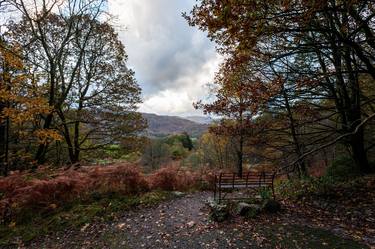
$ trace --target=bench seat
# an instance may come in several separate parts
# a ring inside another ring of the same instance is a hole
[[[272,190],[272,194],[274,198],[274,186],[273,184],[275,176],[275,173],[267,172],[246,172],[239,176],[235,173],[221,173],[215,176],[215,182],[214,199],[220,201],[226,199],[226,194],[222,195],[223,191],[231,190],[248,189],[255,189],[265,187],[270,187]]]
[[[248,188],[252,188],[267,187],[270,185],[266,184],[247,184],[249,185],[243,184],[227,185],[221,185],[221,186],[218,184],[215,186],[220,187],[223,189],[231,189]]]

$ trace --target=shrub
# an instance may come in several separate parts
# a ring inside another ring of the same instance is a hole
[[[284,181],[277,185],[276,188],[277,191],[280,196],[297,200],[301,199],[310,193],[311,193],[315,192],[317,184],[318,179],[312,178],[305,178],[303,179],[293,179]]]
[[[141,161],[142,164],[150,169],[154,169],[159,168],[159,166],[166,163],[170,161],[172,157],[171,151],[169,145],[163,142],[164,141],[160,139],[156,139],[154,140],[150,140],[150,143],[146,145],[142,154]]]
[[[357,176],[359,176],[360,173],[353,161],[352,158],[346,157],[340,157],[333,161],[333,163],[327,168],[325,176],[332,178],[336,180],[348,180],[353,178]]]
[[[333,199],[338,198],[342,195],[341,190],[348,187],[353,189],[353,186],[362,185],[357,182],[361,182],[361,178],[357,177],[352,180],[348,181],[339,181],[335,178],[327,176],[317,178],[311,177],[312,178],[298,179],[288,180],[283,182],[276,186],[278,194],[284,197],[296,200],[300,200],[304,201],[310,199],[317,199],[321,198],[326,199]]]
[[[198,169],[201,165],[202,160],[201,156],[199,152],[192,152],[194,153],[190,153],[182,162],[184,166],[185,165],[191,168]]]
[[[271,198],[272,196],[272,190],[268,187],[261,187],[263,188],[259,188],[258,192],[262,200],[267,200]]]
[[[124,155],[122,155],[120,159],[123,160],[124,160],[131,163],[137,162],[141,157],[141,153],[139,152],[131,152],[131,153]]]
[[[138,168],[133,165],[117,165],[113,166],[101,167],[96,167],[88,172],[88,175],[93,181],[90,187],[94,190],[105,193],[108,192],[119,192],[125,195],[129,195],[144,192],[148,190],[148,184],[146,180],[143,175]]]
[[[150,187],[153,189],[157,189],[169,191],[176,190],[182,191],[197,187],[200,181],[198,174],[176,165],[169,165],[158,170],[148,177]]]
[[[177,183],[176,182],[177,177],[176,179],[177,168],[175,167],[168,166],[160,169],[153,173],[148,179],[149,179],[150,187],[153,189],[159,188],[160,189],[170,191],[175,189]]]
[[[107,156],[108,157],[116,159],[119,159],[121,157],[121,153],[122,153],[120,145],[114,144],[110,145],[108,145],[108,146],[104,148],[105,153]]]
[[[87,180],[77,177],[73,177],[60,176],[56,178],[51,180],[32,180],[28,186],[22,188],[16,189],[12,192],[10,197],[15,205],[20,208],[25,207],[39,206],[46,207],[52,204],[61,203],[70,200],[79,195],[84,191]]]
[[[200,187],[201,190],[212,190],[212,192],[215,188],[215,177],[217,173],[216,171],[211,169],[204,168],[200,170],[199,173],[202,177]]]
[[[152,189],[184,191],[205,186],[211,186],[214,182],[214,173],[206,171],[198,172],[181,167],[174,163],[158,170],[149,176],[145,177],[136,165],[128,164],[123,164],[107,166],[83,167],[76,169],[58,170],[41,166],[35,173],[25,172],[13,172],[9,177],[0,177],[0,219],[4,222],[13,221],[15,217],[19,221],[28,213],[38,212],[43,213],[52,211],[59,207],[67,205],[76,201],[97,201],[104,197],[109,197],[113,195],[126,197],[143,193]]]
[[[19,172],[12,172],[10,176],[0,178],[0,194],[1,192],[3,197],[4,196],[15,189],[27,186],[28,185],[26,176],[25,176]]]
[[[96,194],[97,195],[112,193],[118,193],[124,195],[134,195],[148,190],[148,184],[145,178],[141,173],[138,167],[131,165],[123,164],[119,165],[100,167],[84,167],[78,170],[71,169],[67,170],[54,171],[55,173],[45,176],[41,179],[36,178],[37,175],[41,175],[44,169],[42,169],[37,173],[21,173],[17,172],[8,177],[0,178],[0,193],[1,198],[0,205],[0,214],[3,221],[7,220],[11,216],[15,216],[23,210],[29,208],[33,209],[36,208],[40,211],[52,209],[58,205],[62,205],[77,199],[84,199],[89,198]]]
[[[172,159],[174,160],[178,160],[182,159],[186,157],[188,153],[188,150],[186,148],[185,149],[181,143],[174,143],[170,148],[172,155]]]

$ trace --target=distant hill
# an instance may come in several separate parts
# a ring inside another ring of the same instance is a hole
[[[204,116],[188,116],[186,117],[182,117],[185,119],[201,124],[210,124],[214,122],[215,120],[210,117]]]
[[[183,118],[175,116],[166,116],[146,113],[142,113],[142,116],[146,119],[148,123],[148,127],[147,132],[149,136],[157,137],[166,136],[172,134],[176,134],[184,132],[187,132],[190,136],[194,137],[198,137],[205,132],[208,128],[208,124],[204,124],[196,122]]]

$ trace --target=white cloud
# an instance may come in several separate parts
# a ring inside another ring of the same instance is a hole
[[[212,81],[220,59],[218,56],[206,62],[201,69],[194,74],[187,76],[182,76],[174,82],[180,87],[162,90],[155,93],[146,98],[140,109],[143,112],[156,112],[160,114],[181,115],[186,115],[201,114],[200,110],[194,110],[192,103],[201,99],[205,99],[209,94],[206,83]]]
[[[189,27],[186,21],[181,17],[181,12],[189,12],[196,1],[193,0],[109,0],[109,11],[118,17],[120,39],[124,42],[129,58],[129,66],[135,70],[137,79],[143,90],[144,102],[139,110],[146,112],[175,115],[190,113],[195,113],[192,103],[204,97],[207,93],[204,85],[212,81],[220,59],[215,50],[214,45],[206,37],[204,33],[193,27]]]

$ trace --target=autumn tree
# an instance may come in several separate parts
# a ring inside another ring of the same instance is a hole
[[[48,97],[52,112],[47,115],[43,115],[40,124],[44,127],[54,127],[59,129],[64,138],[64,142],[71,163],[79,162],[81,152],[100,148],[111,143],[118,143],[127,137],[134,136],[145,127],[145,123],[140,114],[136,113],[137,105],[140,101],[140,89],[134,78],[134,72],[126,67],[127,56],[124,47],[113,28],[106,19],[103,10],[104,1],[79,1],[69,0],[60,3],[56,1],[45,3],[39,8],[31,9],[22,1],[9,1],[22,12],[23,18],[18,22],[8,25],[8,38],[23,45],[25,53],[22,55],[28,63],[33,73],[41,75],[41,82],[45,90],[44,94]],[[48,144],[42,144],[37,150],[35,157],[39,163],[43,162],[48,148]]]
[[[190,151],[194,148],[193,143],[188,133],[186,132],[184,132],[181,134],[172,135],[166,138],[166,143],[170,145],[172,145],[176,143],[176,142],[181,144],[182,146]]]
[[[142,164],[148,167],[152,170],[154,170],[158,168],[163,164],[165,164],[171,160],[172,156],[171,147],[162,139],[148,139],[148,140],[145,145],[142,155],[142,159],[141,160]]]
[[[362,110],[369,101],[364,99],[359,82],[364,75],[368,75],[374,80],[374,9],[373,3],[369,1],[337,1],[333,0],[319,1],[202,1],[194,7],[190,17],[187,17],[191,25],[196,25],[207,31],[210,37],[220,45],[219,50],[232,60],[233,66],[248,67],[264,78],[274,82],[279,79],[284,82],[291,78],[288,82],[293,85],[293,91],[299,88],[308,89],[309,101],[305,101],[311,106],[317,104],[321,106],[331,100],[335,110],[330,110],[332,114],[326,114],[323,106],[322,110],[327,116],[336,114],[338,125],[335,129],[336,138],[343,140],[350,148],[352,155],[357,167],[362,173],[367,173],[372,170],[368,163],[365,145],[363,122],[367,122],[367,117],[363,115]],[[295,64],[299,57],[305,58],[307,63]]]
[[[0,40],[2,44],[0,47],[0,130],[1,139],[0,147],[0,159],[4,175],[8,173],[11,158],[14,164],[16,160],[20,160],[21,152],[28,153],[27,146],[21,149],[14,146],[14,143],[11,143],[10,139],[23,141],[23,145],[28,143],[46,144],[61,138],[57,132],[51,129],[34,129],[35,125],[40,115],[48,115],[51,111],[46,99],[43,96],[38,85],[38,78],[28,72],[20,58],[21,48],[18,46],[7,44],[2,40]],[[19,158],[12,158],[16,156]]]
[[[229,169],[237,167],[237,155],[233,145],[236,142],[231,138],[224,135],[220,135],[210,132],[205,132],[200,138],[198,142],[197,149],[197,153],[201,162],[204,166],[208,166],[213,168],[222,169]]]
[[[14,23],[9,26],[10,32],[9,37],[16,41],[23,47],[24,51],[23,58],[30,63],[31,70],[36,73],[45,75],[44,82],[47,87],[48,104],[54,110],[48,114],[43,116],[41,124],[44,129],[52,128],[57,110],[61,109],[71,91],[84,55],[84,49],[79,50],[81,51],[76,56],[76,60],[67,62],[68,54],[71,54],[72,43],[86,26],[79,24],[82,16],[86,16],[93,20],[99,18],[103,12],[104,0],[84,1],[71,0],[63,1],[41,1],[31,5],[25,0],[8,0],[9,4],[13,7],[17,9],[22,16],[22,20],[18,23]],[[40,144],[35,155],[36,160],[40,163],[44,161],[48,146],[48,144]],[[84,32],[86,37],[79,40],[83,49],[87,39],[92,32]]]
[[[134,136],[141,130],[145,128],[145,123],[140,114],[135,112],[140,101],[140,89],[134,78],[134,72],[126,67],[127,56],[123,45],[119,40],[113,28],[107,23],[102,23],[82,16],[81,25],[88,25],[93,27],[82,28],[72,47],[71,53],[67,61],[79,60],[76,56],[84,49],[82,58],[72,85],[72,90],[68,94],[66,104],[56,111],[61,120],[62,130],[68,147],[71,163],[79,161],[80,152],[99,148],[110,143],[119,142],[127,137]],[[81,39],[86,39],[83,49]],[[91,32],[91,35],[86,35],[85,32]],[[90,140],[93,144],[85,144]]]
[[[214,114],[223,118],[220,125],[210,127],[211,132],[232,137],[235,137],[237,142],[234,145],[237,157],[237,172],[240,177],[242,175],[243,167],[243,160],[244,154],[243,150],[246,136],[248,136],[251,132],[251,125],[253,116],[257,109],[258,105],[254,100],[254,84],[249,84],[248,79],[240,72],[231,71],[227,76],[227,68],[223,67],[221,72],[217,74],[215,87],[216,91],[215,100],[211,103],[205,103],[199,102],[194,106],[203,110],[205,114]]]

